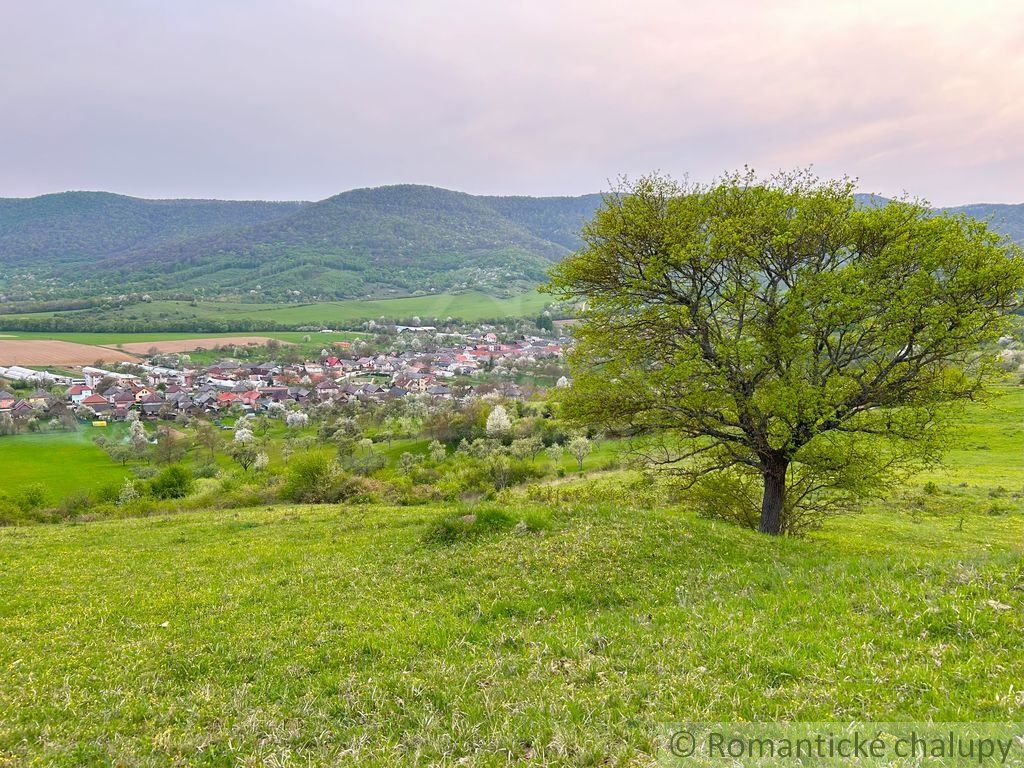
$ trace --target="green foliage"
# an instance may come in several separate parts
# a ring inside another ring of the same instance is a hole
[[[24,511],[32,511],[40,508],[46,503],[48,496],[47,490],[42,484],[34,483],[20,488],[16,493],[14,499],[18,507]]]
[[[323,452],[310,452],[293,457],[287,466],[286,478],[280,494],[283,499],[300,502],[325,502],[331,493],[332,483],[337,470],[329,457]]]
[[[152,495],[159,499],[176,499],[188,495],[194,486],[194,478],[188,468],[179,464],[173,464],[162,469],[157,476],[150,481],[149,488]]]
[[[483,508],[472,512],[447,514],[431,526],[425,534],[426,541],[433,543],[450,544],[460,541],[474,540],[487,535],[511,529],[516,524],[513,516],[504,510],[492,508]]]
[[[724,472],[744,485],[757,481],[763,486],[759,528],[771,534],[802,518],[844,509],[884,490],[898,473],[934,462],[942,448],[942,427],[956,411],[955,403],[978,395],[992,367],[976,350],[999,335],[1024,286],[1024,264],[1020,252],[973,218],[937,215],[921,204],[895,200],[884,206],[859,206],[849,182],[822,182],[806,174],[780,175],[764,182],[749,173],[727,177],[711,186],[681,187],[664,178],[650,177],[610,198],[584,230],[585,247],[554,269],[551,291],[562,298],[587,301],[571,360],[576,374],[564,405],[566,415],[585,426],[652,435],[646,450],[650,463],[671,468],[692,483],[711,473]]]

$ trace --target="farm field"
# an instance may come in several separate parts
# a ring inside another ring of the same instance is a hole
[[[0,365],[45,366],[59,366],[90,365],[100,359],[108,363],[137,361],[138,357],[120,350],[65,341],[40,339],[28,340],[5,338],[0,337]]]
[[[86,358],[84,363],[62,362],[18,363],[51,369],[64,365],[90,364],[99,358],[110,360],[105,351],[123,354],[117,359],[128,358],[122,353],[131,352],[133,361],[154,347],[163,352],[184,351],[232,344],[265,343],[268,338],[294,344],[305,344],[310,348],[328,346],[336,342],[366,338],[367,334],[352,332],[337,332],[329,334],[273,331],[254,336],[241,336],[236,333],[208,334],[200,333],[77,333],[5,331],[0,333],[0,352],[6,344],[19,351],[19,356],[28,359],[40,359],[44,355],[27,342],[64,342],[75,347],[65,347],[74,352],[63,356],[76,359]],[[6,361],[0,356],[0,365]],[[304,342],[310,336],[311,342]],[[88,346],[92,349],[78,348]]]
[[[175,353],[188,352],[201,347],[208,347],[211,340],[220,345],[264,345],[271,337],[263,336],[227,336],[215,339],[203,338],[195,338],[176,340],[141,341],[117,344],[117,348],[131,353],[144,354],[155,348],[159,353]]]
[[[36,319],[52,317],[57,314],[67,317],[81,316],[121,323],[131,332],[146,332],[146,324],[155,326],[175,322],[209,322],[213,328],[218,321],[252,321],[258,328],[262,322],[268,328],[280,325],[339,325],[382,317],[408,319],[418,316],[424,319],[454,317],[469,321],[501,317],[537,315],[551,300],[536,291],[508,298],[499,298],[483,293],[448,294],[375,300],[357,300],[296,304],[269,304],[211,301],[200,302],[195,306],[185,301],[156,301],[108,310],[80,310],[58,313],[49,312],[26,315],[0,315],[0,329],[20,319]],[[4,334],[15,332],[0,330]]]

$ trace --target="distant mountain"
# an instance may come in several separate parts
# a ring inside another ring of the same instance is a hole
[[[547,268],[579,246],[579,229],[601,203],[601,195],[544,198],[477,196],[426,186],[400,185],[348,191],[318,202],[243,202],[204,200],[144,200],[106,193],[71,192],[28,199],[0,199],[0,294],[10,302],[52,302],[80,297],[128,293],[258,298],[263,301],[376,297],[474,289],[501,296],[529,289],[544,280]],[[947,209],[990,220],[995,228],[1024,244],[1024,205],[973,205]],[[863,203],[885,204],[885,198],[861,195]]]
[[[1007,204],[973,204],[964,206],[942,209],[954,213],[962,213],[988,222],[994,230],[1006,235],[1019,244],[1024,245],[1024,204],[1011,205]]]

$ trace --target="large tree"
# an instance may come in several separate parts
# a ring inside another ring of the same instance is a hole
[[[749,173],[729,175],[709,186],[681,185],[662,177],[648,177],[609,196],[583,232],[584,246],[554,269],[550,292],[583,305],[570,360],[575,376],[566,396],[566,414],[582,423],[647,436],[647,459],[682,474],[688,485],[714,483],[722,504],[747,500],[751,523],[773,535],[883,488],[898,470],[916,467],[939,456],[941,429],[954,404],[976,396],[986,383],[991,358],[981,347],[1003,329],[1008,313],[1018,306],[1024,279],[1022,253],[975,219],[941,215],[914,201],[860,204],[850,181],[824,182],[799,171],[762,180]]]

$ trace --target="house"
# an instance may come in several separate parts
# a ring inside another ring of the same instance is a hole
[[[8,411],[12,409],[17,399],[13,394],[7,391],[0,390],[0,411]]]
[[[25,398],[29,405],[33,407],[48,408],[55,399],[45,390],[37,389]]]
[[[324,380],[317,384],[314,388],[315,393],[318,398],[324,399],[333,397],[340,392],[340,387],[336,382],[329,380]]]
[[[13,406],[10,412],[11,417],[17,420],[25,421],[37,414],[36,410],[25,400],[18,400]]]
[[[97,413],[102,413],[109,412],[112,408],[111,404],[102,396],[97,394],[93,394],[81,400],[81,405],[88,407]]]
[[[93,389],[87,385],[75,384],[68,389],[67,394],[72,403],[76,405],[80,404],[83,399],[93,394]]]

